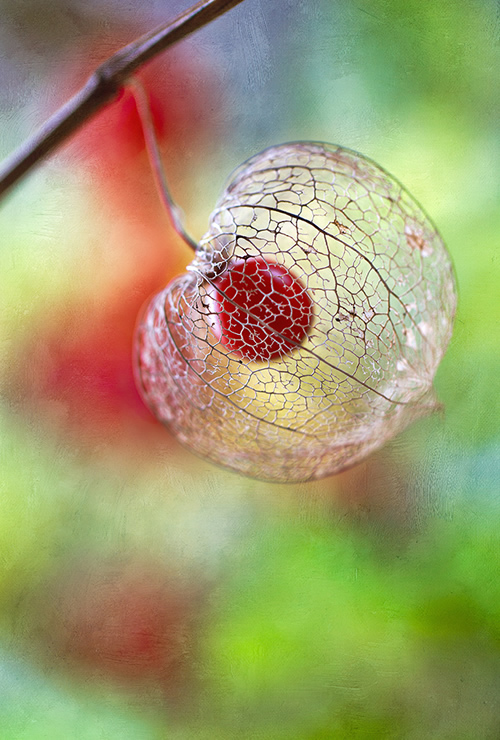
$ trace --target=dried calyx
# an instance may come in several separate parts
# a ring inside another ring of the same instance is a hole
[[[399,183],[371,161],[342,147],[303,142],[269,148],[238,168],[211,216],[210,226],[186,275],[179,277],[153,299],[144,314],[137,333],[137,377],[145,402],[183,444],[213,461],[254,477],[280,481],[306,480],[335,473],[359,461],[432,406],[432,380],[451,336],[456,300],[451,260],[437,231],[421,208]]]

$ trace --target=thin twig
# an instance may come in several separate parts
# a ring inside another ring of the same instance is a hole
[[[165,24],[121,49],[101,65],[91,76],[83,87],[43,125],[38,132],[19,147],[0,167],[0,197],[37,163],[67,139],[85,122],[107,103],[116,97],[122,86],[134,71],[165,49],[199,29],[244,0],[201,0],[174,20]]]

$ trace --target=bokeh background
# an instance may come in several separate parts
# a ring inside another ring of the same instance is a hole
[[[500,737],[500,421],[500,6],[496,0],[246,0],[241,6],[155,60],[140,73],[149,92],[167,174],[191,233],[198,239],[231,170],[268,145],[298,139],[334,142],[364,152],[400,179],[432,215],[450,249],[458,275],[459,305],[454,336],[435,383],[444,410],[416,424],[365,463],[336,477],[295,487],[251,481],[207,464],[182,449],[144,408],[134,388],[131,366],[132,333],[142,303],[188,264],[191,254],[174,234],[155,193],[134,105],[126,92],[16,188],[0,206],[0,730],[2,740],[67,739],[327,740],[331,738],[494,739]],[[178,0],[0,0],[0,155],[7,155],[79,87],[96,65],[123,44],[187,7]]]

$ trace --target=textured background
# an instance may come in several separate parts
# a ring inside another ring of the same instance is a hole
[[[500,9],[494,0],[308,0],[245,0],[243,5],[153,62],[142,74],[150,93],[167,172],[192,234],[199,239],[230,171],[265,146],[298,139],[329,141],[364,152],[401,180],[435,220],[452,254],[459,282],[459,307],[453,339],[435,381],[443,412],[418,423],[365,463],[337,477],[298,486],[261,484],[210,466],[182,450],[141,404],[133,385],[130,360],[133,327],[142,302],[186,266],[191,254],[174,236],[156,198],[133,105],[126,94],[13,191],[0,209],[0,735],[6,740],[45,738],[127,738],[316,740],[334,738],[495,738],[499,737],[500,641],[499,367],[500,99]],[[0,154],[7,155],[77,88],[100,61],[127,41],[186,6],[176,1],[0,0]]]

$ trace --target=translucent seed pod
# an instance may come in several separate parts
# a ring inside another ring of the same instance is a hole
[[[176,279],[151,301],[137,329],[136,374],[145,403],[184,445],[210,460],[256,478],[282,482],[310,480],[339,472],[363,459],[415,419],[436,407],[431,384],[451,335],[456,303],[455,281],[449,255],[437,231],[422,209],[398,182],[371,161],[342,147],[302,142],[273,147],[252,158],[236,171],[212,214],[209,227],[186,274]]]

